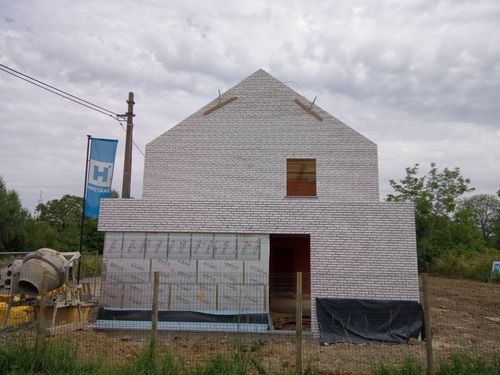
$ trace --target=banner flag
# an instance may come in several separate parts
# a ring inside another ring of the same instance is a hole
[[[95,138],[91,138],[91,147],[88,168],[88,178],[86,187],[85,210],[85,216],[96,218],[99,216],[100,198],[109,198],[111,195],[111,189],[117,144],[117,140]]]

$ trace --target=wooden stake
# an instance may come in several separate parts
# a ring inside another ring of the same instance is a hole
[[[45,310],[47,287],[48,282],[47,278],[47,274],[44,272],[42,275],[42,280],[40,294],[39,311],[38,318],[36,326],[35,351],[35,368],[40,369],[43,355],[43,351],[45,344],[45,339],[46,335],[45,328]]]
[[[434,375],[434,364],[432,342],[432,330],[430,308],[430,299],[428,285],[428,277],[427,273],[423,273],[421,279],[422,277],[422,282],[424,305],[424,313],[425,335],[426,344],[427,364],[427,375]]]
[[[99,257],[99,250],[96,250],[95,263],[95,269],[97,270],[99,267],[100,260]],[[97,279],[97,277],[96,276],[93,277],[94,281],[94,285],[92,298],[96,298]]]
[[[303,374],[302,363],[302,318],[303,312],[302,289],[302,272],[297,272],[296,293],[296,370],[297,374]]]
[[[152,315],[151,320],[152,324],[151,341],[151,346],[152,354],[156,352],[157,337],[158,315],[158,304],[159,294],[160,278],[160,274],[157,270],[154,274],[153,292],[152,311]]]

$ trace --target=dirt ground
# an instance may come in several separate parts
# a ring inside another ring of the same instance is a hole
[[[431,310],[435,355],[438,359],[449,355],[454,352],[462,351],[490,358],[500,347],[500,284],[491,284],[462,280],[431,277],[429,281],[431,296]],[[159,332],[159,351],[169,350],[185,360],[188,365],[194,365],[216,353],[228,354],[233,352],[236,347],[249,352],[258,357],[265,368],[274,370],[285,369],[291,370],[295,364],[295,352],[294,335],[287,335],[283,331],[279,334],[236,334],[180,332]],[[375,344],[363,345],[340,344],[320,347],[318,339],[307,335],[304,340],[304,362],[314,368],[333,373],[337,370],[343,370],[345,374],[354,373],[366,373],[373,364],[381,360],[397,363],[409,356],[425,361],[425,343],[412,339],[408,344],[394,345]],[[91,330],[63,334],[64,341],[76,344],[80,358],[94,360],[100,358],[111,363],[118,363],[131,358],[148,342],[148,333],[135,331],[96,332]],[[57,336],[49,339],[56,340]]]
[[[431,315],[434,338],[433,345],[438,353],[460,350],[461,348],[478,353],[490,353],[494,350],[500,351],[500,284],[477,282],[473,281],[432,277],[429,281],[431,300]]]

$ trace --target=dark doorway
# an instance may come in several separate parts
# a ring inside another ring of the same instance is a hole
[[[303,317],[304,329],[310,329],[310,239],[310,235],[271,234],[270,239],[270,306],[274,329],[295,329],[296,283],[296,272],[302,272],[303,276]]]

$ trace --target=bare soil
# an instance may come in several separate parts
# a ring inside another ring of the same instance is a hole
[[[461,351],[485,357],[490,357],[499,352],[500,344],[500,284],[484,283],[465,280],[430,277],[429,282],[431,297],[431,310],[435,356],[439,359]],[[265,368],[276,370],[293,370],[295,363],[295,352],[294,335],[286,335],[282,330],[281,334],[240,334],[177,332],[159,332],[159,351],[169,350],[183,359],[187,365],[193,366],[215,354],[229,354],[234,352],[236,348],[249,352],[258,357]],[[329,373],[350,374],[367,373],[372,365],[379,361],[399,363],[406,357],[411,356],[425,362],[425,343],[413,339],[407,344],[395,345],[375,344],[363,345],[341,344],[324,347],[320,346],[318,340],[310,335],[304,338],[304,362],[312,367]],[[121,363],[136,356],[139,350],[148,343],[148,332],[128,331],[99,332],[88,330],[63,334],[64,341],[77,345],[79,357],[85,360],[101,359],[109,363]],[[56,336],[49,339],[56,340]]]
[[[431,277],[429,283],[431,299],[431,315],[434,338],[433,345],[438,354],[463,349],[477,353],[491,354],[495,350],[500,350],[500,324],[490,318],[500,318],[500,284],[479,282],[466,280]]]

